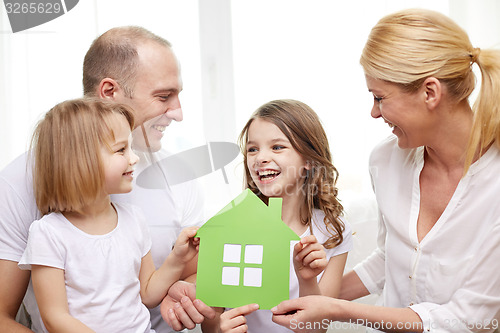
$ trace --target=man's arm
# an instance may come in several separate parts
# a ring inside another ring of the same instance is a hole
[[[16,333],[32,332],[31,330],[20,324],[15,321],[16,315],[24,297],[30,278],[30,271],[25,271],[18,269],[17,262],[6,260],[0,260],[0,327],[2,327],[2,331]]]

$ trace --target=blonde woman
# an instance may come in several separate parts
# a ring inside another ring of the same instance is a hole
[[[368,90],[373,94],[374,102],[370,115],[387,123],[394,134],[374,148],[370,160],[370,172],[379,209],[379,224],[378,247],[374,253],[343,277],[341,296],[344,300],[315,296],[283,302],[274,311],[273,321],[300,332],[300,322],[319,322],[324,319],[363,323],[372,330],[410,332],[491,332],[497,329],[500,315],[500,207],[497,202],[500,189],[500,51],[475,48],[464,31],[446,16],[429,10],[410,9],[383,17],[372,30],[361,56],[361,64],[365,73]],[[481,86],[476,103],[471,108],[468,99],[475,87],[475,77],[472,70],[474,64],[481,70]],[[381,294],[378,305],[374,306],[345,301],[361,297],[371,293]]]

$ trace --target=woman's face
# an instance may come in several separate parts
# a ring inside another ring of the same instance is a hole
[[[431,130],[430,122],[425,105],[425,93],[421,89],[414,93],[409,93],[405,92],[398,86],[385,81],[366,76],[366,81],[369,92],[373,93],[374,103],[371,112],[372,118],[382,118],[392,129],[392,133],[397,136],[399,148],[413,148],[426,145],[430,128]]]

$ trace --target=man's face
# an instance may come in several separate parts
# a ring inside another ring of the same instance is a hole
[[[170,124],[172,120],[181,121],[183,117],[179,98],[179,94],[182,89],[182,81],[180,75],[179,66],[176,58],[171,49],[153,42],[138,45],[139,66],[131,99],[120,94],[114,100],[129,105],[134,109],[136,117],[136,129],[134,132],[134,148],[140,150],[147,150],[146,142],[154,152],[161,148],[161,138],[166,127]],[[145,126],[143,132],[141,125]]]

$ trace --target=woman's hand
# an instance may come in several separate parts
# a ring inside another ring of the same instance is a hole
[[[273,314],[272,321],[291,330],[298,333],[321,332],[325,332],[328,327],[328,309],[330,309],[335,301],[334,299],[324,296],[306,296],[295,299],[287,300],[282,302],[271,310]],[[311,330],[311,327],[317,327],[317,330]]]

